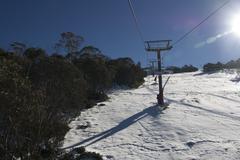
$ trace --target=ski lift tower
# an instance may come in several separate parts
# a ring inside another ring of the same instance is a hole
[[[149,52],[156,52],[157,54],[158,73],[156,74],[158,74],[159,88],[159,94],[157,96],[157,100],[159,105],[164,105],[163,93],[162,80],[162,76],[161,59],[161,51],[165,51],[173,49],[172,48],[172,46],[170,44],[171,40],[159,40],[155,41],[145,41],[145,50]]]
[[[150,60],[149,59],[149,64],[151,69],[150,72],[152,76],[155,76],[154,72],[155,70],[155,63],[158,62],[154,59]]]

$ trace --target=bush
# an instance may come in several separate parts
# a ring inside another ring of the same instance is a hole
[[[83,73],[84,77],[84,78],[88,84],[87,95],[88,103],[87,101],[87,106],[89,107],[93,105],[97,102],[103,101],[107,99],[105,92],[112,87],[112,78],[113,80],[111,73],[107,67],[106,65],[106,61],[105,56],[104,56],[100,54],[83,54],[78,58],[73,61],[73,62],[78,69]]]
[[[225,67],[224,66],[222,63],[219,62],[215,64],[211,63],[205,64],[203,67],[203,71],[206,72],[212,72],[216,71],[221,70]]]
[[[53,57],[49,57],[42,59],[37,63],[32,65],[30,72],[29,77],[32,82],[34,87],[36,90],[41,89],[45,91],[46,97],[46,103],[54,109],[59,109],[65,112],[66,111],[79,110],[83,109],[86,102],[86,98],[87,82],[84,80],[83,75],[78,68],[71,63],[66,60]]]
[[[133,88],[140,86],[144,81],[144,77],[145,75],[144,71],[140,68],[140,66],[135,65],[133,61],[129,58],[120,58],[118,59],[109,61],[108,65],[112,70],[113,73],[115,73],[114,82],[118,85],[123,85]]]
[[[166,70],[169,70],[173,72],[174,73],[180,73],[189,72],[193,72],[198,71],[198,68],[195,67],[191,65],[184,65],[183,67],[179,67],[173,66],[167,67]]]
[[[78,160],[90,160],[88,159],[93,160],[103,160],[102,156],[100,154],[93,152],[84,152],[84,153],[80,155],[80,156],[75,159]]]
[[[0,56],[1,58],[7,56],[6,52],[2,49],[0,47]]]
[[[110,89],[114,84],[125,85],[131,87],[137,87],[143,83],[145,74],[139,65],[137,65],[129,58],[121,58],[113,60],[101,54],[99,50],[90,50],[98,53],[85,53],[76,57],[71,61],[65,57],[55,54],[49,57],[42,49],[34,48],[29,48],[24,51],[23,56],[16,55],[15,53],[8,53],[0,49],[0,143],[0,152],[1,158],[8,160],[19,158],[24,159],[32,159],[36,160],[49,159],[57,159],[61,156],[58,149],[68,129],[67,122],[73,117],[77,115],[81,111],[87,107],[91,107],[96,103],[107,99],[106,91]],[[89,158],[102,159],[100,155],[95,153],[85,152],[80,154],[79,159]],[[89,51],[89,46],[85,51]],[[68,154],[63,157],[68,157]]]
[[[171,67],[167,67],[166,70],[172,71],[174,73],[181,73],[182,72],[180,67],[172,66]]]
[[[20,65],[15,62],[11,60],[2,59],[0,65],[0,98],[1,96],[0,103],[1,103],[0,110],[1,117],[0,120],[0,149],[1,155],[4,159],[8,160],[18,157],[22,159],[41,159],[45,156],[52,158],[56,155],[56,150],[62,140],[68,129],[67,125],[61,120],[59,115],[54,112],[49,112],[45,109],[47,108],[46,103],[43,99],[47,96],[40,90],[37,92],[33,91],[30,81],[22,73],[23,69]]]
[[[25,50],[24,55],[24,56],[33,61],[39,59],[39,58],[43,58],[47,56],[46,55],[45,51],[40,48],[29,48]]]
[[[108,69],[106,64],[106,60],[105,57],[99,54],[95,55],[88,54],[84,54],[80,56],[80,58],[74,61],[74,64],[83,72],[85,80],[88,82],[90,87],[91,87],[90,90],[92,90],[95,92],[103,92],[108,89],[111,88],[112,84],[112,78],[111,74]]]
[[[239,69],[240,67],[240,59],[236,59],[238,60],[232,60],[228,62],[225,64],[218,62],[216,64],[212,63],[208,63],[203,66],[203,71],[206,72],[213,72],[225,69]]]
[[[102,156],[100,154],[93,152],[87,152],[84,147],[80,147],[76,148],[67,153],[63,154],[59,159],[60,160],[103,160]]]
[[[181,72],[193,72],[198,71],[198,68],[195,67],[191,65],[184,65],[181,70],[183,71]]]

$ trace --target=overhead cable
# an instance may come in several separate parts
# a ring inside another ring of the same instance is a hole
[[[223,8],[229,3],[230,3],[231,0],[228,0],[225,2],[219,7],[213,11],[205,18],[198,24],[189,31],[182,36],[173,43],[173,47],[174,46],[183,40],[190,34],[194,31],[201,25],[205,22],[211,17],[214,15]]]

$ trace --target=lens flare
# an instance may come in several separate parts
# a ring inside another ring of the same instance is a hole
[[[240,14],[236,15],[233,17],[231,24],[232,30],[232,31],[234,34],[240,37]]]

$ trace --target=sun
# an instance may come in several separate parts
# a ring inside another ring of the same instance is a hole
[[[231,30],[234,34],[240,37],[240,14],[236,15],[232,18],[231,24],[231,28],[232,26]]]

